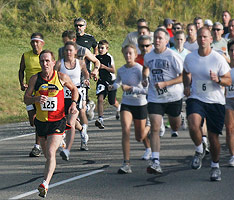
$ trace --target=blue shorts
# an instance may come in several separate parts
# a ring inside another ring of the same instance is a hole
[[[218,134],[222,134],[222,130],[224,125],[225,111],[225,106],[220,104],[217,104],[205,103],[199,100],[190,98],[186,101],[187,106],[186,107],[186,111],[187,117],[191,114],[195,113],[199,114],[202,118],[202,122],[203,121],[205,117],[206,120],[207,128],[208,131]]]

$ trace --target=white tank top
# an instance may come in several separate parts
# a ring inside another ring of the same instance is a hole
[[[70,69],[66,68],[64,61],[64,59],[61,59],[61,65],[60,72],[61,72],[68,75],[71,79],[74,84],[74,85],[79,86],[80,86],[81,69],[80,66],[79,61],[80,60],[76,59],[76,64],[74,68],[72,69]],[[71,98],[71,91],[66,87],[64,87],[64,97],[67,98]]]

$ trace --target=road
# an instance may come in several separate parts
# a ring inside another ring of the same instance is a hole
[[[68,200],[72,199],[89,200],[107,200],[111,199],[118,200],[140,200],[144,199],[149,200],[153,199],[166,200],[199,200],[203,199],[208,200],[234,200],[234,194],[233,188],[234,182],[234,169],[227,166],[229,154],[225,144],[225,134],[220,138],[222,148],[220,161],[222,173],[222,182],[209,182],[210,159],[209,155],[204,158],[203,165],[200,170],[192,170],[190,167],[190,161],[194,153],[194,147],[189,136],[188,130],[180,130],[178,138],[171,138],[169,128],[161,140],[161,165],[164,173],[161,175],[151,175],[146,173],[146,169],[148,162],[140,159],[144,152],[143,145],[135,141],[133,131],[131,135],[131,158],[132,174],[122,175],[117,174],[118,169],[122,163],[121,136],[121,130],[120,121],[115,119],[113,110],[109,109],[105,114],[105,130],[100,130],[94,126],[94,121],[89,122],[89,151],[85,152],[79,150],[80,144],[80,135],[77,133],[69,161],[63,161],[57,152],[57,166],[48,192],[47,199],[57,200],[64,199]],[[0,186],[0,199],[41,199],[36,189],[43,179],[43,172],[45,160],[43,156],[36,158],[27,157],[30,151],[34,142],[34,129],[29,127],[28,123],[18,123],[16,124],[0,125],[0,175],[1,179]]]

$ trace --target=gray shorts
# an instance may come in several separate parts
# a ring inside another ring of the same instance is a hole
[[[234,110],[234,98],[226,98],[226,102],[225,109]]]

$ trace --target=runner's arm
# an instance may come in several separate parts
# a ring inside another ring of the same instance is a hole
[[[21,87],[21,90],[24,91],[27,89],[28,85],[24,83],[24,74],[25,68],[24,53],[21,58],[19,72],[18,74],[19,78],[19,82]]]

